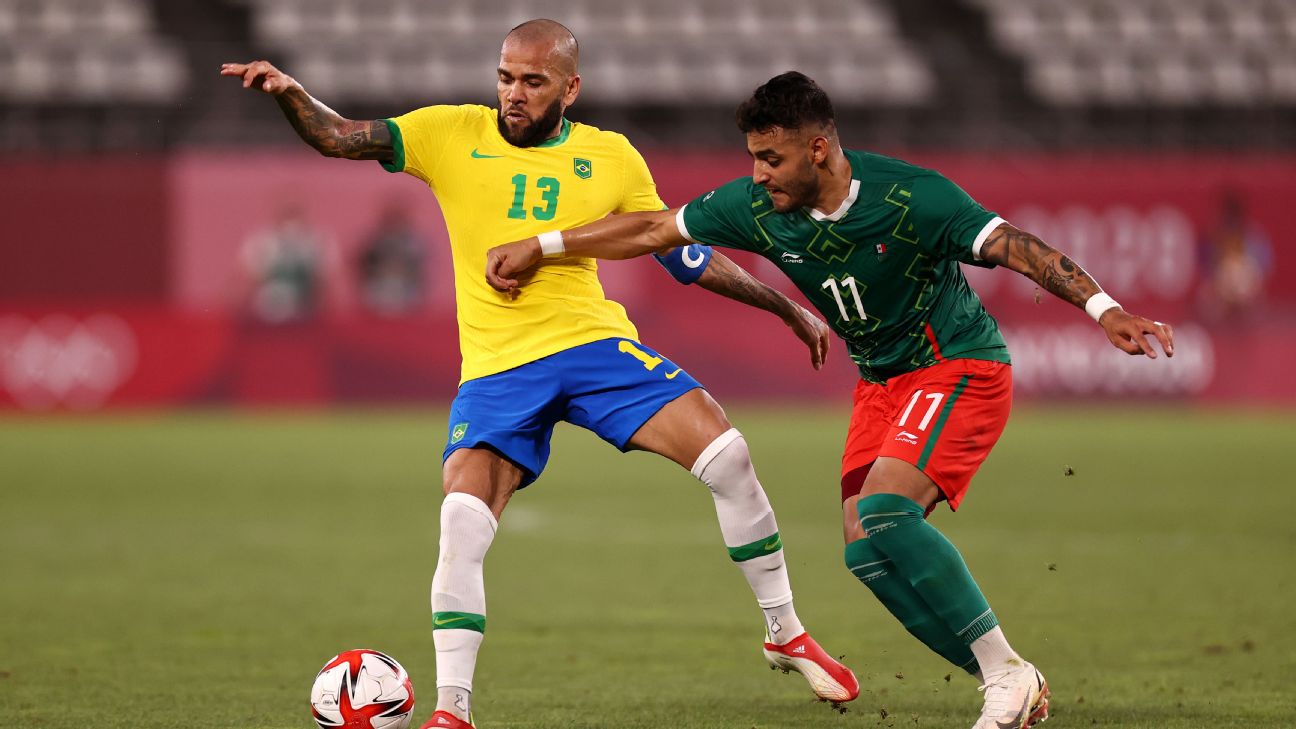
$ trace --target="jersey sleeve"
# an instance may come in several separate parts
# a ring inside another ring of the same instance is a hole
[[[949,260],[984,266],[993,266],[980,260],[978,255],[979,247],[994,228],[1004,221],[996,214],[985,209],[956,184],[939,174],[933,173],[919,178],[913,185],[910,212],[913,216],[920,248],[933,255]]]
[[[739,178],[693,200],[680,209],[676,217],[678,230],[687,239],[696,243],[753,251],[758,251],[755,238],[756,225],[752,210],[751,178]]]
[[[646,163],[640,154],[628,141],[623,139],[623,189],[621,199],[616,210],[617,213],[664,210],[666,206],[659,196],[653,179]]]
[[[380,162],[388,172],[406,172],[430,184],[435,177],[437,170],[450,139],[459,126],[469,117],[469,107],[461,106],[438,105],[418,109],[397,117],[384,120],[391,132],[394,154],[393,162]]]

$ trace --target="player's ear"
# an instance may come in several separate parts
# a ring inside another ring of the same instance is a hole
[[[575,74],[568,79],[566,88],[563,99],[564,106],[569,106],[573,104],[578,96],[581,84],[581,78],[579,74]]]
[[[810,140],[810,151],[813,164],[818,165],[824,164],[828,157],[829,145],[829,140],[822,134],[812,136]]]

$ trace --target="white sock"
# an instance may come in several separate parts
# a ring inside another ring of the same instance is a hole
[[[484,560],[498,525],[488,506],[477,497],[456,492],[447,495],[442,504],[438,563],[432,584],[431,599],[434,621],[433,636],[436,652],[438,698],[437,709],[451,712],[463,720],[468,718],[476,657],[484,637],[485,601],[483,568]],[[457,622],[466,619],[446,613],[480,617],[480,630],[436,627],[438,620]]]
[[[1008,643],[1000,627],[998,625],[972,642],[969,647],[975,656],[981,671],[983,683],[987,683],[1012,670],[1022,667],[1025,663]]]
[[[692,474],[708,486],[713,496],[724,542],[734,556],[735,549],[766,540],[777,545],[777,551],[746,559],[734,558],[765,614],[767,630],[773,643],[782,644],[805,632],[792,605],[793,597],[775,517],[766,495],[756,476],[745,440],[737,429],[729,429],[705,448],[691,469]]]
[[[458,718],[465,721],[469,720],[471,708],[471,691],[457,686],[438,686],[437,711],[447,711],[453,714]],[[454,631],[458,632],[470,632],[468,631]]]

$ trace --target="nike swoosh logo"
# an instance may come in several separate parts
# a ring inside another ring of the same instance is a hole
[[[763,550],[771,550],[780,544],[777,538],[763,545]]]
[[[666,379],[673,380],[682,370],[682,368],[678,368],[672,372],[665,375]]]
[[[500,158],[504,155],[487,155],[479,153],[475,147],[471,153],[471,157],[477,159],[487,159]]]
[[[1020,729],[1027,715],[1030,705],[1030,697],[1029,692],[1024,699],[1023,704],[1017,716],[1014,720],[1008,722],[996,721],[996,726],[1000,729]]]
[[[442,619],[438,619],[434,620],[434,625],[441,626],[450,624],[455,622],[467,620],[467,618],[463,617],[451,617],[453,618]]]

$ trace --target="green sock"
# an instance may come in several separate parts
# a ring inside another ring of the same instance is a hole
[[[901,623],[918,640],[951,663],[974,675],[979,669],[976,659],[967,645],[954,634],[908,582],[893,567],[890,560],[873,546],[868,538],[849,543],[845,548],[845,562],[847,567]]]
[[[891,560],[893,566],[949,629],[967,646],[999,624],[957,549],[937,529],[926,522],[923,507],[908,498],[893,494],[873,494],[860,500],[858,506],[861,523],[875,549]]]

